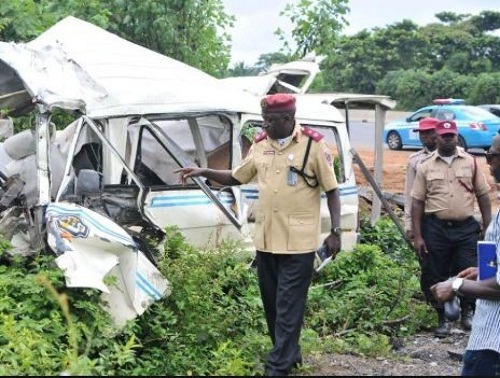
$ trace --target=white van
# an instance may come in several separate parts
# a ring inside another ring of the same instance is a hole
[[[241,240],[251,249],[253,224],[252,209],[259,196],[257,185],[252,183],[234,187],[227,187],[201,179],[196,179],[184,186],[179,184],[179,176],[173,172],[180,167],[196,165],[216,169],[232,169],[240,163],[251,143],[241,132],[246,129],[259,129],[263,120],[259,113],[232,113],[213,110],[186,114],[158,114],[145,116],[95,120],[85,116],[73,125],[74,131],[66,159],[67,165],[55,201],[66,201],[86,203],[88,208],[103,212],[122,227],[137,230],[144,236],[159,236],[167,225],[176,225],[193,245],[203,247],[209,244],[215,245],[228,238]],[[340,192],[344,249],[351,249],[358,239],[358,198],[345,124],[335,108],[315,103],[308,103],[298,97],[297,102],[297,120],[303,125],[314,129],[323,134],[334,153]],[[325,195],[322,199],[322,234],[319,244],[329,232],[331,226]],[[256,98],[256,111],[259,104]]]
[[[43,244],[43,209],[51,202],[78,202],[87,208],[103,214],[137,237],[154,237],[160,241],[167,225],[176,225],[194,246],[216,245],[225,238],[241,239],[250,249],[253,224],[252,207],[258,199],[258,188],[252,184],[229,188],[195,178],[188,186],[180,186],[178,177],[172,172],[179,167],[197,164],[204,167],[230,169],[240,163],[249,145],[244,135],[262,125],[259,103],[262,96],[229,87],[221,81],[184,64],[141,47],[76,18],[67,17],[27,45],[0,43],[1,68],[9,79],[0,95],[0,106],[8,105],[16,114],[36,106],[37,128],[32,136],[36,143],[36,157],[22,156],[25,165],[15,164],[25,181],[32,183],[37,176],[36,184],[24,188],[23,193],[34,213],[37,232],[29,236],[39,238],[31,246]],[[315,129],[324,135],[336,157],[335,162],[340,186],[343,248],[349,250],[358,240],[358,199],[349,141],[344,120],[337,109],[307,96],[297,95],[297,119],[301,124]],[[64,130],[51,133],[49,125],[51,112],[55,107],[84,113],[79,119]],[[331,228],[325,197],[322,204],[322,233],[320,243]],[[7,170],[8,176],[17,173]]]
[[[186,186],[179,185],[179,178],[174,172],[177,168],[194,165],[219,169],[232,169],[241,162],[250,145],[247,136],[261,127],[260,101],[262,96],[233,88],[198,70],[120,38],[91,24],[69,16],[26,45],[0,42],[0,108],[9,110],[11,117],[35,111],[36,127],[8,138],[1,147],[0,202],[0,230],[13,244],[15,253],[37,252],[48,247],[56,254],[58,264],[65,272],[67,285],[93,287],[103,291],[111,312],[119,322],[141,314],[150,302],[169,294],[168,282],[155,267],[155,258],[148,250],[146,241],[156,240],[159,246],[163,246],[166,226],[177,226],[191,244],[202,247],[217,244],[228,238],[239,240],[252,251],[253,207],[259,196],[256,184],[227,187],[199,178],[192,179]],[[323,134],[336,158],[334,162],[340,189],[342,240],[344,250],[349,250],[357,243],[359,235],[358,198],[349,139],[344,119],[336,108],[313,96],[297,94],[297,121]],[[50,121],[55,108],[77,112],[79,117],[63,130],[56,131]],[[320,244],[330,229],[330,219],[325,198],[322,198]],[[110,273],[120,277],[118,289],[107,288],[103,280]]]

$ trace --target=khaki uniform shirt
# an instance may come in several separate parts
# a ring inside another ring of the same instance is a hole
[[[411,193],[418,165],[433,153],[426,148],[423,148],[409,157],[406,173],[404,195],[405,195],[404,212],[404,227],[405,231],[411,231],[412,229],[411,211],[412,201]]]
[[[260,251],[284,254],[305,253],[315,251],[318,247],[318,239],[320,232],[320,204],[321,190],[330,191],[338,187],[333,165],[333,159],[326,143],[320,139],[321,135],[309,129],[305,130],[296,124],[292,139],[281,147],[277,141],[267,138],[255,142],[241,165],[233,170],[232,176],[241,183],[248,183],[256,176],[259,188],[259,198],[256,210],[255,222],[254,242],[256,249]],[[297,176],[297,181],[295,185],[288,185],[288,177],[289,167],[293,164],[296,168],[301,169],[309,137],[303,134],[311,134],[313,138],[306,166],[305,173],[318,179],[319,186],[313,188],[309,187],[301,176]]]
[[[490,187],[479,165],[474,163],[474,157],[466,152],[459,149],[458,152],[450,165],[436,153],[432,154],[428,159],[424,161],[418,166],[412,193],[412,197],[425,202],[424,214],[435,214],[438,218],[448,220],[463,220],[474,214],[474,198],[489,193]]]

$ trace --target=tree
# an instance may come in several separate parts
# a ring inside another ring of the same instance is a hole
[[[324,62],[323,67],[325,74],[325,83],[330,82],[332,88],[336,91],[342,91],[364,93],[374,93],[377,81],[383,78],[387,72],[418,67],[424,64],[424,58],[419,51],[425,50],[426,42],[418,33],[418,26],[408,19],[401,22],[396,23],[385,28],[376,28],[372,31],[364,30],[353,36],[345,36],[341,38],[336,49]]]
[[[57,16],[51,13],[46,11],[46,1],[39,2],[32,0],[2,0],[0,3],[0,40],[11,42],[26,42],[36,37],[46,29],[57,21]]]
[[[469,22],[477,28],[481,32],[494,31],[500,29],[500,13],[492,11],[482,11],[479,15],[471,17]]]
[[[500,18],[500,12],[485,11],[476,16],[455,14],[450,12],[444,12],[435,16],[443,23],[433,23],[420,27],[410,20],[404,20],[382,28],[366,29],[352,36],[341,36],[337,43],[336,48],[329,53],[323,64],[323,86],[331,88],[335,91],[366,93],[374,93],[382,88],[378,83],[390,72],[412,70],[433,74],[445,69],[460,75],[478,75],[485,72],[494,72],[500,70],[500,37],[485,33],[497,27],[497,22]]]
[[[480,104],[496,103],[496,104],[500,103],[500,93],[498,89],[500,86],[500,71],[495,73],[485,73],[481,74],[474,79],[476,80],[471,81],[472,85],[469,98],[471,103]]]
[[[285,54],[281,52],[275,52],[271,53],[261,54],[255,66],[259,72],[263,72],[268,70],[273,64],[283,64],[288,62],[294,59],[294,55]]]
[[[121,37],[202,70],[213,75],[218,75],[228,66],[230,55],[230,37],[226,30],[233,26],[234,18],[225,12],[222,0],[41,0],[2,0],[0,4],[0,36],[2,40],[23,41],[32,39],[59,20],[69,15],[77,17],[101,27]]]
[[[377,83],[377,93],[383,93],[390,96],[398,102],[398,108],[404,109],[415,110],[430,103],[429,102],[428,93],[430,92],[431,84],[431,75],[421,70],[401,70],[390,72],[381,80]]]
[[[297,47],[294,55],[302,57],[309,53],[314,51],[319,55],[328,55],[333,51],[340,33],[348,22],[344,16],[349,12],[348,0],[300,0],[295,4],[287,4],[285,8],[279,15],[289,18],[293,25],[292,36]],[[284,43],[284,50],[291,51],[290,44],[286,39],[282,30],[278,29],[275,33]]]
[[[471,14],[457,14],[453,12],[448,12],[444,11],[446,12],[441,12],[436,14],[435,17],[443,23],[454,24],[458,23],[471,16],[469,15]]]
[[[258,75],[259,71],[256,67],[252,67],[246,66],[244,61],[241,61],[234,64],[233,68],[228,69],[225,75],[223,76],[228,77],[252,76]]]

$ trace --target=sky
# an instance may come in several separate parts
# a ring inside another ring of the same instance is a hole
[[[261,54],[278,52],[282,44],[273,32],[279,27],[287,31],[291,30],[291,22],[278,14],[285,8],[286,4],[298,0],[223,0],[226,12],[236,17],[235,27],[230,30],[232,37],[232,57],[230,66],[242,61],[248,66],[254,65]],[[383,27],[408,18],[419,25],[425,25],[432,22],[439,22],[434,16],[438,12],[449,11],[460,14],[470,13],[476,15],[485,10],[500,11],[500,0],[349,0],[350,13],[346,16],[350,24],[342,33],[349,35],[364,29],[370,29],[374,27]]]

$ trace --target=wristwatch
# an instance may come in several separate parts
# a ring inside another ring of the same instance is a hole
[[[462,278],[454,278],[452,282],[452,291],[456,294],[461,294],[460,291],[459,291],[463,283],[464,279]]]
[[[333,227],[335,228],[331,228],[331,233],[336,235],[338,236],[342,235],[343,231],[344,230],[340,227]]]

